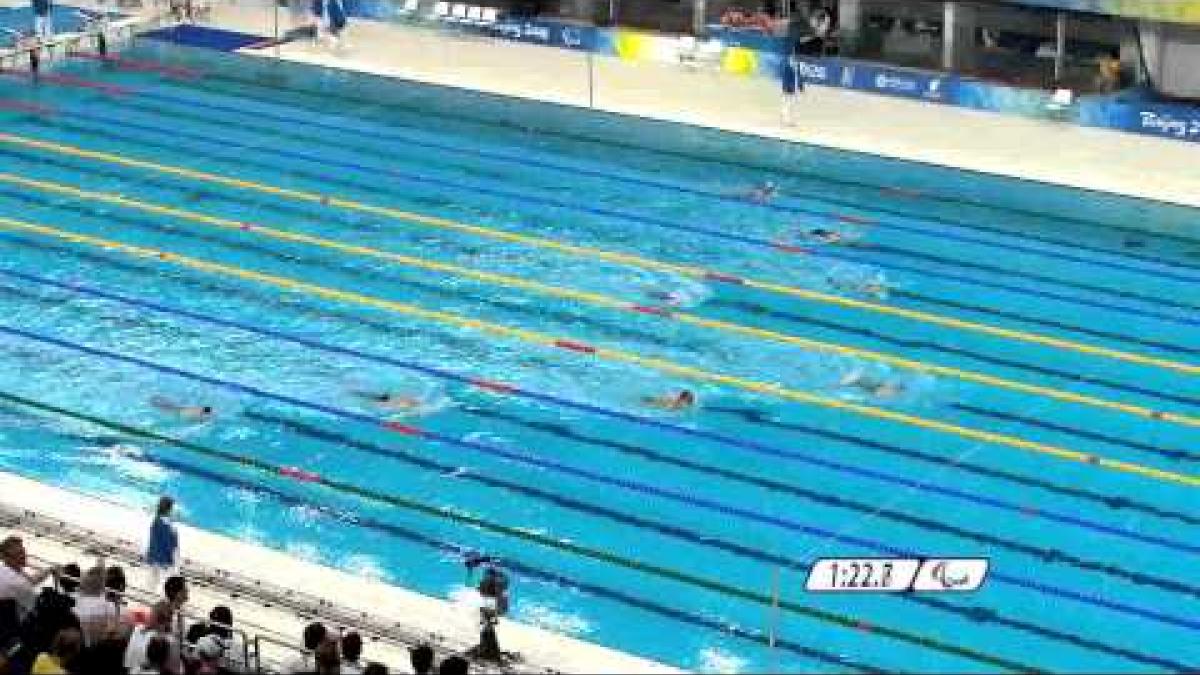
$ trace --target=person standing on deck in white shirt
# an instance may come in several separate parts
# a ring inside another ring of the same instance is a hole
[[[21,537],[11,536],[0,542],[0,600],[12,599],[16,602],[19,619],[23,620],[33,608],[36,600],[38,587],[49,577],[58,575],[59,571],[57,567],[51,567],[32,574],[26,574],[25,570],[28,565],[27,555]]]

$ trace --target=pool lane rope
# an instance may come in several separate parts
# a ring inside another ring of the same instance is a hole
[[[139,358],[10,327],[0,327],[0,332],[37,342],[110,360],[126,363],[259,398],[263,398],[388,430],[403,435],[451,444],[533,466],[666,499],[802,532],[818,538],[832,539],[895,556],[906,552],[884,544],[863,538],[832,534],[818,528],[776,517],[760,514],[699,497],[693,497],[654,486],[623,480],[532,456],[506,448],[482,442],[459,439],[405,424],[268,391],[249,385],[198,374]],[[995,581],[1155,621],[1200,632],[1200,621],[1177,616],[1027,579],[998,573],[991,575]]]
[[[898,289],[894,293],[896,298],[934,305],[981,312],[991,317],[1010,319],[1116,341],[1177,354],[1200,355],[1200,350],[1150,339],[1074,325],[1043,317],[1035,318],[999,310],[993,307],[983,308],[948,299],[919,294],[909,290]],[[1018,287],[1003,283],[892,263],[888,268],[907,270],[926,277],[932,276],[966,283],[976,287],[998,289],[1085,306],[1095,307],[1192,326],[1200,325],[1200,319],[1192,318],[1191,314],[1181,317],[1109,302],[1103,302],[1046,291]],[[94,113],[73,109],[68,117],[73,121],[81,119],[106,119],[110,122],[101,129],[64,122],[61,116],[53,125],[66,129],[81,129],[86,133],[104,138],[123,139],[121,135],[107,131],[115,124],[123,128],[146,129],[151,133],[166,134],[175,139],[180,137],[194,139],[200,142],[213,143],[212,137],[174,130],[168,131],[159,126],[131,122],[126,117],[98,116]],[[236,157],[264,152],[281,156],[303,156],[304,153],[242,143],[221,143],[222,147],[242,148],[244,153]],[[140,147],[175,151],[174,143],[155,143],[137,140]],[[373,186],[343,178],[334,178],[326,182],[369,188]],[[278,167],[260,160],[234,160],[274,170]],[[202,152],[200,156],[222,162],[230,161],[227,157]],[[288,174],[313,178],[316,174],[303,170],[289,170]],[[631,221],[650,222],[644,217],[631,214],[625,218]],[[1129,292],[1101,289],[1092,290],[1126,296]],[[430,178],[409,177],[407,180],[443,183]],[[343,162],[334,162],[358,171],[357,165]],[[187,189],[182,185],[168,183],[169,189]],[[1148,302],[1162,304],[1169,301],[1148,299]],[[323,160],[317,163],[328,166],[332,160]],[[402,175],[393,169],[388,172],[397,176]],[[95,173],[94,165],[89,167],[88,172]],[[230,195],[221,195],[221,199],[230,199]],[[826,248],[824,256],[833,256]],[[979,266],[960,262],[958,265]],[[877,246],[873,250],[884,251]],[[910,252],[909,256],[918,255]]]
[[[797,402],[843,411],[945,433],[969,439],[1022,450],[1110,470],[1193,487],[1200,487],[1200,476],[1165,470],[993,432],[970,428],[895,411],[858,404],[787,388],[779,385],[711,372],[661,359],[593,345],[524,329],[506,326],[349,291],[335,289],[246,269],[203,260],[146,247],[136,246],[41,225],[0,217],[0,228],[32,233],[218,275],[229,276],[321,297],[385,310],[434,322],[591,356],[611,361],[631,364],[705,383],[726,386]]]
[[[1010,277],[1012,271],[986,263],[958,260],[877,244],[868,247],[804,246],[727,232],[693,224],[685,224],[630,212],[576,204],[571,201],[534,195],[526,191],[513,191],[473,182],[461,182],[385,167],[371,168],[356,162],[333,159],[309,152],[278,148],[278,144],[237,142],[232,140],[215,141],[214,135],[164,128],[158,125],[135,122],[119,114],[102,114],[69,106],[55,124],[61,128],[79,128],[63,119],[100,121],[105,131],[81,127],[101,137],[122,140],[129,138],[109,131],[115,123],[119,128],[137,130],[229,148],[237,154],[268,155],[314,163],[325,168],[375,176],[382,174],[410,183],[522,200],[531,205],[543,205],[649,225],[662,229],[673,229],[737,242],[743,245],[769,248],[773,251],[806,255],[815,260],[828,259],[880,265],[883,269],[908,272],[927,278],[944,279],[983,288],[995,289],[1192,326],[1200,326],[1200,321],[1193,316],[1198,306],[1175,300],[1052,277],[1027,271],[1018,274],[1032,281],[1069,287],[1086,292],[1114,296],[1152,305],[1171,307],[1184,313],[1180,315],[1118,303],[1107,298],[1101,301],[1043,289],[1032,289],[1008,283],[903,263],[864,260],[863,255],[893,255]],[[217,124],[210,119],[145,104],[143,108],[167,118],[182,116]],[[363,185],[340,176],[327,180],[331,184],[355,187]],[[922,300],[920,295],[900,289],[893,294],[898,298]],[[313,177],[312,172],[292,168],[287,175]],[[201,156],[227,163],[229,157],[208,153]],[[291,135],[276,129],[268,133],[307,140],[304,136]],[[844,215],[838,219],[844,222],[857,222],[865,219]],[[138,143],[150,148],[157,145],[138,139]],[[174,150],[174,146],[158,144],[157,147]],[[257,162],[258,166],[273,167],[270,163]],[[1126,335],[1125,340],[1139,341]]]
[[[732,585],[541,534],[522,528],[504,525],[452,509],[431,505],[404,497],[350,484],[305,471],[301,482],[320,486],[370,501],[471,527],[650,575],[765,606],[778,606],[792,613],[859,631],[866,627],[870,633],[995,667],[1022,673],[1041,672],[1039,668],[933,638],[864,621],[856,618],[804,605],[791,600],[780,599]],[[276,465],[259,459],[217,449],[0,391],[0,399],[40,411],[89,423],[123,433],[163,443],[207,457],[253,469],[270,476],[297,479],[295,467]]]
[[[885,314],[937,325],[975,332],[1193,375],[1200,375],[1200,365],[1192,364],[1088,344],[1080,342],[854,299],[795,287],[766,282],[694,266],[663,262],[638,256],[489,228],[426,215],[298,190],[269,185],[207,172],[131,158],[125,156],[1,132],[0,143],[25,147],[177,176],[312,203],[382,216],[387,218],[560,252],[630,266],[672,273],[699,279],[748,287],[816,302]]]
[[[814,457],[806,453],[769,446],[754,441],[691,428],[660,420],[526,390],[511,384],[469,376],[387,356],[334,345],[278,331],[101,290],[78,283],[65,283],[30,274],[0,269],[0,275],[66,291],[74,295],[89,296],[284,341],[329,353],[345,355],[461,384],[494,394],[540,401],[554,406],[620,420],[656,429],[715,442],[741,451],[797,461],[836,472],[941,495],[979,505],[1019,514],[1024,517],[1039,517],[1096,532],[1156,545],[1183,552],[1200,553],[1200,547],[1166,538],[1141,533],[1041,508],[1034,508],[932,483],[910,479],[901,475],[853,466]],[[790,492],[792,487],[772,480],[673,457],[665,457],[671,462],[703,473],[720,472],[766,488]]]
[[[745,206],[749,205],[743,196],[640,176],[626,175],[558,161],[531,158],[528,153],[517,153],[462,146],[442,141],[433,141],[422,135],[400,131],[394,123],[384,128],[358,128],[341,120],[337,123],[327,122],[314,115],[298,116],[254,110],[254,118],[271,119],[291,125],[299,123],[308,128],[320,128],[343,134],[347,133],[374,140],[382,139],[394,143],[490,160],[503,164],[516,164],[665,190]],[[894,229],[947,239],[1002,247],[1013,250],[1185,281],[1200,281],[1200,275],[1165,272],[1149,266],[1195,272],[1196,266],[1132,253],[1127,250],[1113,250],[1084,246],[1077,242],[1059,241],[1026,233],[1020,236],[1058,249],[1081,250],[1118,260],[1091,259],[1061,251],[1007,242],[997,242],[971,235],[956,234],[943,229],[922,227],[839,211],[825,211],[812,207],[781,203],[789,200],[785,195],[784,199],[751,206],[770,211],[816,217],[831,222],[855,222],[871,227]],[[199,90],[211,95],[205,100],[154,90],[139,90],[133,93],[138,98],[195,109],[205,109],[245,116],[247,109],[233,105],[223,105],[213,101],[213,95],[227,98],[235,94],[219,87],[205,87],[195,82],[188,85],[189,93]],[[985,232],[1011,237],[1014,233],[974,222],[969,223],[923,214],[922,221],[944,224],[966,231]],[[800,199],[840,208],[862,209],[861,204],[837,200],[828,194],[801,193]],[[923,196],[922,191],[894,186],[877,187],[884,194],[908,197]],[[914,214],[882,208],[875,202],[871,210],[882,212],[895,219],[915,219]],[[287,105],[310,113],[316,109],[293,102]],[[278,127],[259,127],[255,129],[270,133],[280,133]],[[1121,260],[1140,261],[1148,266],[1142,267]],[[239,85],[257,86],[254,82],[238,81]],[[968,203],[975,207],[996,208],[976,203]]]
[[[0,182],[52,193],[112,204],[157,215],[171,217],[219,228],[245,232],[282,241],[303,244],[352,256],[368,257],[407,267],[477,280],[481,282],[579,302],[599,307],[644,314],[721,332],[726,332],[818,351],[871,360],[914,371],[957,378],[965,381],[1138,416],[1200,428],[1200,417],[1151,409],[1146,407],[1013,380],[834,343],[821,341],[659,307],[642,305],[597,293],[554,285],[440,262],[245,221],[234,220],[130,198],[115,194],[81,189],[73,186],[0,172]]]

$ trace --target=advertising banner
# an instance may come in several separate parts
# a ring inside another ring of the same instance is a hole
[[[1100,101],[1084,102],[1080,104],[1079,119],[1081,124],[1117,129],[1178,140],[1200,142],[1200,105],[1179,103],[1129,102],[1107,99]]]
[[[476,29],[504,39],[576,50],[591,51],[596,48],[596,28],[589,26],[581,26],[544,20],[502,19],[494,24]]]
[[[832,58],[801,58],[796,61],[798,73],[806,83],[870,91],[889,95],[941,103],[956,103],[959,78],[951,75],[905,69]]]

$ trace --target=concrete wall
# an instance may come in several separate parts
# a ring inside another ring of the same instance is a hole
[[[1181,26],[1166,26],[1162,46],[1160,72],[1156,81],[1165,94],[1175,96],[1200,99],[1200,29]]]

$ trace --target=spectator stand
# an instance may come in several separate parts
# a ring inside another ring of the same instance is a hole
[[[420,644],[429,644],[440,659],[453,655],[464,655],[475,644],[451,639],[430,631],[415,631],[410,626],[378,620],[367,612],[345,606],[333,600],[244,575],[230,570],[204,566],[184,556],[180,571],[192,588],[203,591],[205,602],[238,606],[234,616],[273,616],[271,621],[237,619],[236,623],[247,630],[248,658],[257,659],[266,672],[303,649],[298,639],[284,636],[299,636],[301,627],[311,621],[318,621],[345,631],[356,630],[370,646],[399,655]],[[111,537],[26,509],[17,509],[0,503],[0,527],[18,530],[26,534],[31,542],[39,541],[57,545],[59,553],[53,557],[82,558],[92,553],[102,555],[110,562],[134,571],[142,569],[142,543]],[[559,671],[524,663],[507,666],[474,660],[470,669],[476,673],[555,673]],[[158,598],[158,592],[143,587],[131,594],[131,599]],[[263,627],[263,623],[286,623],[296,630]]]

